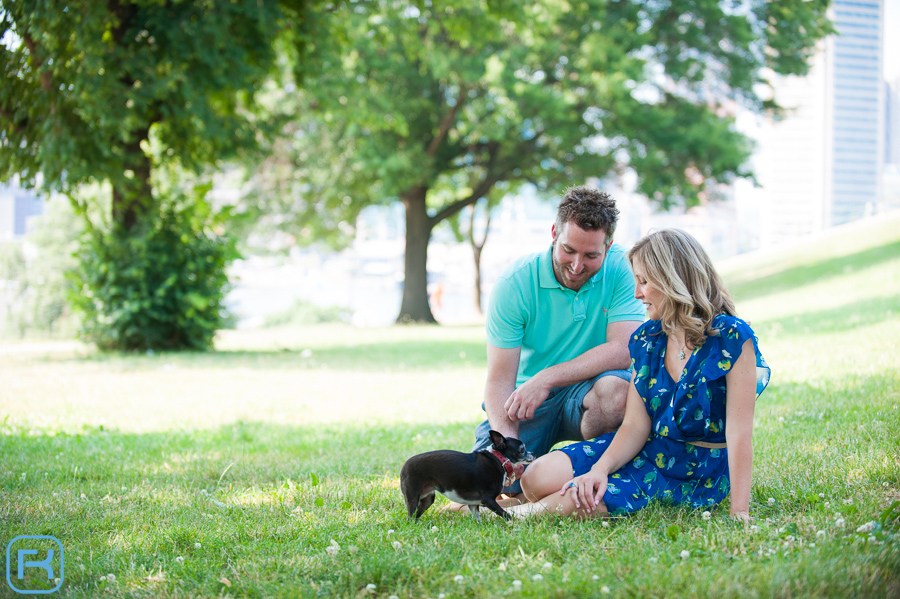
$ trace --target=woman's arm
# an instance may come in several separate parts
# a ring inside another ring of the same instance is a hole
[[[749,505],[753,456],[752,433],[753,421],[756,398],[756,369],[755,350],[752,340],[747,340],[743,345],[741,354],[730,371],[726,375],[726,428],[725,432],[728,451],[731,491],[731,515],[743,520],[749,520]]]
[[[598,507],[606,491],[608,475],[618,470],[637,455],[647,442],[651,427],[651,421],[643,402],[634,384],[634,374],[628,392],[624,420],[608,448],[600,459],[589,472],[575,479],[576,485],[574,498],[577,509],[584,505],[589,513]],[[568,488],[564,487],[560,493],[568,492]]]

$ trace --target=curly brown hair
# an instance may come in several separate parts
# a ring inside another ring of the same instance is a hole
[[[568,188],[559,204],[556,222],[556,229],[561,230],[566,223],[573,222],[585,230],[603,230],[606,234],[608,243],[612,240],[617,224],[619,212],[615,205],[615,201],[607,193],[594,188],[583,186]]]

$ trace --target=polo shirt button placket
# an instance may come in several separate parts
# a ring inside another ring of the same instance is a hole
[[[584,304],[581,300],[580,296],[576,293],[574,300],[573,306],[574,314],[574,321],[581,321],[586,319],[586,313]]]

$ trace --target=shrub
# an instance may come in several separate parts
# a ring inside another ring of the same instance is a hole
[[[208,187],[203,187],[196,198],[175,197],[162,200],[158,210],[150,212],[127,233],[117,226],[95,227],[83,212],[87,226],[80,241],[79,266],[73,273],[74,290],[70,299],[72,306],[83,314],[81,337],[106,350],[149,350],[208,349],[217,330],[221,328],[227,316],[223,300],[230,287],[226,273],[227,265],[238,256],[232,238],[214,232],[215,218],[204,198]]]

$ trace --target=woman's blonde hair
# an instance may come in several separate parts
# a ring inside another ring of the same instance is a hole
[[[665,296],[666,300],[660,308],[662,328],[669,336],[677,329],[685,330],[685,342],[695,348],[703,344],[707,336],[715,336],[720,333],[712,327],[713,318],[722,313],[737,316],[734,303],[706,252],[695,238],[683,231],[676,229],[667,229],[654,232],[640,239],[627,254],[633,269],[636,263],[641,267],[648,282]]]

